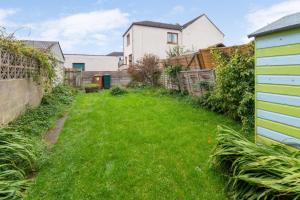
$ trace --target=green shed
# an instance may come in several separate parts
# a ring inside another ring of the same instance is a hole
[[[249,35],[249,37],[255,37],[255,57],[256,61],[255,74],[256,83],[255,90],[255,122],[256,142],[268,144],[284,144],[289,148],[293,150],[300,149],[300,13],[296,13],[282,18],[268,25]]]

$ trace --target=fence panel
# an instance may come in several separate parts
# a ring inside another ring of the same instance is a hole
[[[207,81],[205,82],[213,83],[215,79],[214,70],[208,69],[210,70],[195,70],[181,71],[178,75],[177,79],[178,77],[180,87],[183,91],[187,91],[190,95],[199,96],[200,96],[206,92],[206,90],[202,88],[201,88],[199,83],[202,81]],[[164,72],[163,72],[161,80],[162,83],[165,88],[170,89],[179,90],[178,85],[174,83],[174,80]]]

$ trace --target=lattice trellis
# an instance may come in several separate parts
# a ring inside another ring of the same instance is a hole
[[[17,79],[24,79],[28,78],[33,77],[34,74],[37,73],[38,67],[36,60],[32,59],[32,58],[15,54],[3,49],[0,49],[0,80]]]

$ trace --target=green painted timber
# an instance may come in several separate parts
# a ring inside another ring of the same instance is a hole
[[[300,28],[284,31],[280,31],[263,36],[259,36],[255,38],[255,57],[256,63],[262,64],[261,60],[275,60],[280,58],[280,65],[276,66],[271,65],[263,66],[255,66],[255,95],[259,92],[282,95],[296,96],[300,97],[300,86],[292,85],[266,84],[259,84],[257,81],[257,75],[268,75],[291,76],[300,76],[300,64],[291,64],[296,62],[290,62],[289,58],[294,58],[300,55]],[[299,150],[298,149],[288,145],[283,144],[267,137],[262,136],[257,133],[257,127],[261,127],[296,138],[300,139],[300,128],[294,126],[283,124],[278,122],[260,118],[255,114],[255,125],[256,135],[255,139],[257,143],[261,143],[269,145],[283,145],[293,151]],[[255,112],[256,114],[258,109],[268,111],[271,113],[278,113],[286,117],[295,117],[300,118],[300,107],[296,106],[286,105],[279,103],[266,102],[259,100],[255,97]],[[277,98],[277,95],[269,95],[269,97]],[[292,98],[286,97],[287,102]],[[284,99],[277,102],[283,102],[286,100]],[[299,105],[294,103],[291,105]],[[275,57],[277,56],[283,56],[281,57]],[[290,57],[285,57],[289,55]]]
[[[297,107],[285,105],[273,103],[261,101],[257,101],[257,107],[255,108],[261,109],[278,113],[283,114],[284,114],[296,117],[300,117],[300,107]],[[300,136],[300,131],[299,134]]]
[[[256,74],[276,75],[300,75],[300,65],[293,65],[291,66],[278,66],[256,67]]]
[[[256,56],[259,57],[279,56],[286,55],[300,54],[300,44],[293,44],[289,45],[273,47],[268,48],[256,49]]]
[[[278,94],[289,95],[296,96],[300,96],[300,87],[298,86],[292,86],[280,85],[262,84],[257,84],[256,87],[256,92],[262,92]]]
[[[285,134],[296,138],[300,138],[300,129],[295,127],[286,125],[284,124],[278,123],[271,121],[263,119],[258,118],[257,121],[257,126],[261,126],[268,129],[282,133],[286,133]]]
[[[284,146],[288,149],[292,151],[299,151],[299,150],[293,147],[287,145],[283,145],[283,144],[278,142],[262,136],[258,135],[256,135],[256,142],[261,144],[272,145],[279,145]]]

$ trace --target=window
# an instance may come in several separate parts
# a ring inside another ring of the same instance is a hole
[[[130,34],[127,34],[126,39],[127,37],[127,46],[131,45],[130,44]]]
[[[167,43],[170,44],[178,44],[178,33],[174,33],[168,32],[167,35]]]
[[[72,63],[72,67],[75,69],[78,69],[82,71],[85,71],[85,63]]]
[[[129,57],[129,65],[133,64],[132,63],[132,54],[130,54]]]

